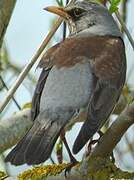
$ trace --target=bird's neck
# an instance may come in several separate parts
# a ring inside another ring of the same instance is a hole
[[[70,34],[70,38],[73,37],[90,37],[98,35],[96,36],[102,36],[109,35],[117,37],[122,37],[122,35],[120,31],[116,27],[112,26],[108,26],[98,25],[99,26],[94,26],[84,30],[77,33],[74,33]]]

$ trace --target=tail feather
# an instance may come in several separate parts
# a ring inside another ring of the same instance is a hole
[[[15,161],[16,156],[20,150],[22,146],[23,142],[25,142],[25,139],[27,135],[25,135],[18,143],[8,155],[5,159],[5,162],[11,162],[12,164],[16,164],[14,163]],[[24,158],[21,154],[21,157],[20,155],[17,161],[17,164],[15,165],[20,165],[26,163],[24,162]]]
[[[51,145],[49,142],[48,145],[47,150],[46,148],[43,152],[42,150],[42,153],[36,155],[35,153],[34,157],[36,157],[35,162],[35,164],[39,164],[43,159],[43,162],[50,157],[50,152],[52,152],[52,150],[57,139],[59,135],[60,134],[56,134],[53,138]]]
[[[51,120],[48,125],[48,122],[47,125],[42,128],[42,124],[40,124],[37,120],[29,131],[23,138],[16,146],[8,155],[5,160],[7,163],[8,161],[15,165],[20,165],[26,163],[30,165],[37,164],[41,163],[48,159],[51,154],[53,147],[60,133],[60,132],[64,125],[65,124],[63,120],[63,123],[57,123],[57,121],[52,122]]]
[[[37,143],[32,143],[27,147],[26,152],[27,152],[25,156],[25,158],[28,164],[38,164],[42,162],[43,162],[48,159],[52,151],[54,145],[60,133],[62,126],[58,124],[55,122],[54,122],[48,127],[46,128],[48,129],[43,130],[43,134],[40,134],[41,138],[40,137],[39,142],[37,139]],[[33,152],[32,149],[35,148],[35,149]],[[38,144],[37,146],[35,145]]]

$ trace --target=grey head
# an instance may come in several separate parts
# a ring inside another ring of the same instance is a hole
[[[115,21],[112,16],[109,12],[107,8],[102,5],[98,3],[91,2],[86,0],[81,1],[79,0],[72,4],[71,4],[65,8],[67,12],[71,15],[72,19],[72,21],[74,24],[74,31],[72,28],[72,31],[70,33],[71,37],[73,35],[77,35],[77,36],[81,35],[85,36],[94,35],[106,35],[121,36],[120,30],[119,29]],[[72,23],[68,23],[69,27],[71,24]],[[71,29],[71,28],[72,27],[68,28]]]
[[[105,7],[99,3],[96,3],[89,0],[81,0],[83,1],[78,0],[70,4],[64,8],[58,8],[63,12],[64,10],[64,13],[60,13],[60,11],[57,12],[51,11],[63,17],[67,23],[69,27],[70,33],[70,37],[79,36],[86,36],[103,35],[110,35],[114,36],[121,37],[121,34],[119,29],[115,21],[112,16],[109,12],[106,7]],[[46,8],[46,10],[50,11],[50,10]]]

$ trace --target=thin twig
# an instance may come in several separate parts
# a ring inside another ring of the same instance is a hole
[[[66,22],[64,22],[63,25],[63,41],[66,37]]]
[[[134,50],[134,41],[128,29],[122,19],[118,11],[116,13],[115,11],[116,17],[117,17],[119,21],[122,26],[123,29],[126,34],[127,38],[128,36],[128,40],[129,40],[132,47]]]
[[[0,0],[0,49],[1,51],[1,47],[3,42],[4,35],[5,37],[6,30],[8,26],[11,16],[17,0]]]
[[[20,85],[30,70],[41,54],[49,42],[50,40],[53,36],[56,31],[62,22],[62,18],[58,18],[58,19],[55,23],[51,30],[48,34],[44,41],[43,41],[41,45],[34,56],[33,56],[32,60],[28,63],[20,74],[19,76],[12,87],[9,90],[6,96],[0,106],[0,111],[1,113],[10,100],[15,92],[16,92],[17,89]]]
[[[119,11],[116,11],[115,14],[123,29],[126,35],[127,36],[130,43],[133,49],[134,49],[134,41],[126,25],[122,19],[121,15],[120,15]],[[108,1],[111,5],[111,0],[109,0]]]
[[[53,165],[54,163],[55,165],[55,162],[51,156],[49,157],[51,158],[49,158]]]
[[[0,78],[0,79],[3,85],[8,92],[9,89],[3,79],[1,75]],[[21,108],[19,104],[13,96],[12,98],[13,100],[18,109],[21,110]]]
[[[66,26],[67,26],[65,21],[64,20],[63,27],[63,41],[66,37]],[[66,0],[66,6],[69,2],[69,0]]]
[[[127,16],[127,11],[128,13],[127,9],[129,9],[127,7],[129,0],[123,0],[122,3],[122,18],[125,24],[126,24]]]

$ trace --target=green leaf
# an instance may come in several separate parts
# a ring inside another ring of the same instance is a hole
[[[29,103],[24,104],[22,108],[23,109],[31,109],[32,105],[31,102],[27,102]]]
[[[64,4],[63,5],[63,0],[56,0],[56,1],[59,6],[63,6]]]
[[[120,5],[121,0],[112,0],[111,3],[111,7],[110,5],[109,11],[112,13],[116,12],[118,9],[119,3]]]

